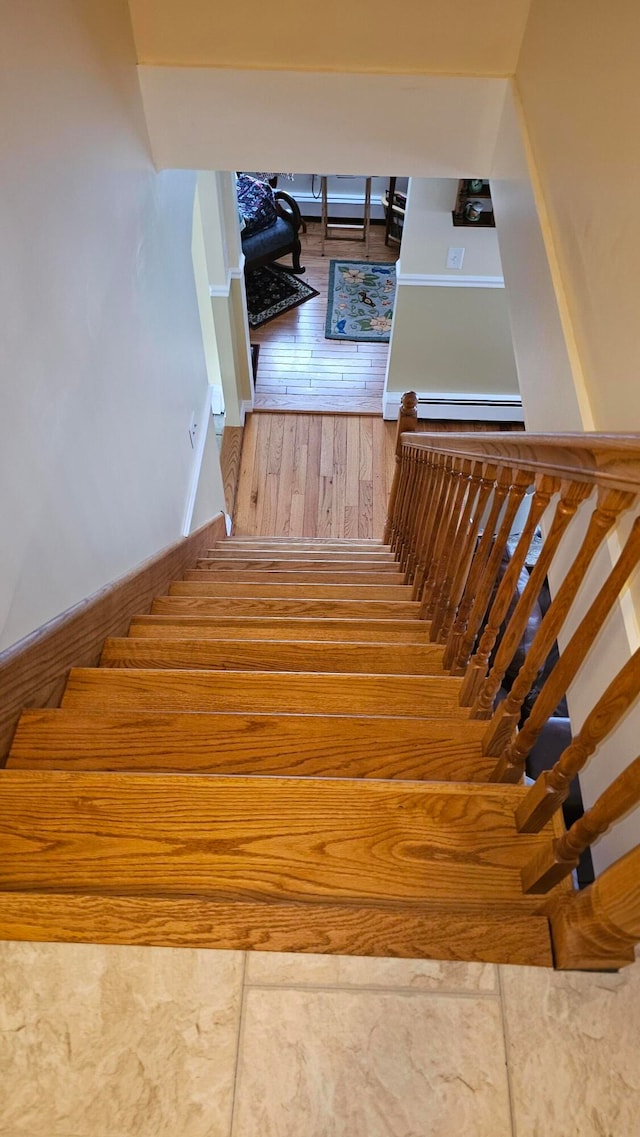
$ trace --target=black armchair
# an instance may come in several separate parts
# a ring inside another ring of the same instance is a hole
[[[292,255],[292,273],[303,274],[306,270],[300,263],[301,246],[299,232],[302,225],[302,219],[297,201],[284,191],[276,191],[274,196],[277,216],[271,227],[249,234],[241,233],[242,248],[245,258],[245,271],[266,265],[290,254]]]

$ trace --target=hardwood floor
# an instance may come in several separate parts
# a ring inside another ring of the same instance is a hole
[[[238,535],[309,536],[380,538],[382,534],[393,472],[396,424],[375,416],[254,413],[246,419],[233,531]]]
[[[325,339],[324,332],[327,306],[329,263],[332,258],[365,259],[363,243],[356,241],[327,241],[325,257],[320,254],[320,222],[309,221],[307,233],[302,235],[302,263],[307,268],[303,278],[321,294],[251,333],[251,342],[261,345],[255,393],[256,410],[381,414],[382,394],[389,344],[338,342]],[[371,229],[370,262],[395,261],[399,250],[397,246],[384,246],[384,226],[373,225]]]

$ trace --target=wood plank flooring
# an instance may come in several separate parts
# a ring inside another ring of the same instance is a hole
[[[234,523],[236,535],[258,535],[326,537],[377,538],[382,536],[389,493],[393,476],[396,424],[373,416],[290,414],[264,414],[254,413],[246,419]]]
[[[382,395],[389,344],[340,342],[325,339],[324,332],[327,306],[329,265],[331,258],[364,260],[364,245],[357,241],[327,241],[325,257],[320,254],[320,222],[309,221],[307,234],[302,234],[302,263],[306,269],[303,279],[318,291],[319,295],[251,333],[251,342],[261,345],[255,393],[255,409],[280,411],[287,410],[381,414]],[[387,247],[384,243],[384,226],[371,227],[370,258],[371,263],[396,261],[399,250],[397,246]],[[286,258],[280,263],[290,268],[290,258]]]

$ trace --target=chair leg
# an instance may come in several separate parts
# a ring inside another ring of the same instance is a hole
[[[305,272],[305,268],[300,264],[301,246],[301,242],[297,238],[293,246],[292,255],[293,264],[292,271],[295,274],[301,274]]]

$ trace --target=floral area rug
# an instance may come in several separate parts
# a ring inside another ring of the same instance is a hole
[[[395,263],[373,263],[366,261],[348,261],[332,259],[330,263],[328,301],[325,338],[340,340],[380,342],[389,342],[395,298],[396,278]]]
[[[279,267],[266,266],[249,271],[246,276],[246,288],[249,328],[256,329],[309,299],[320,294],[297,276]]]

